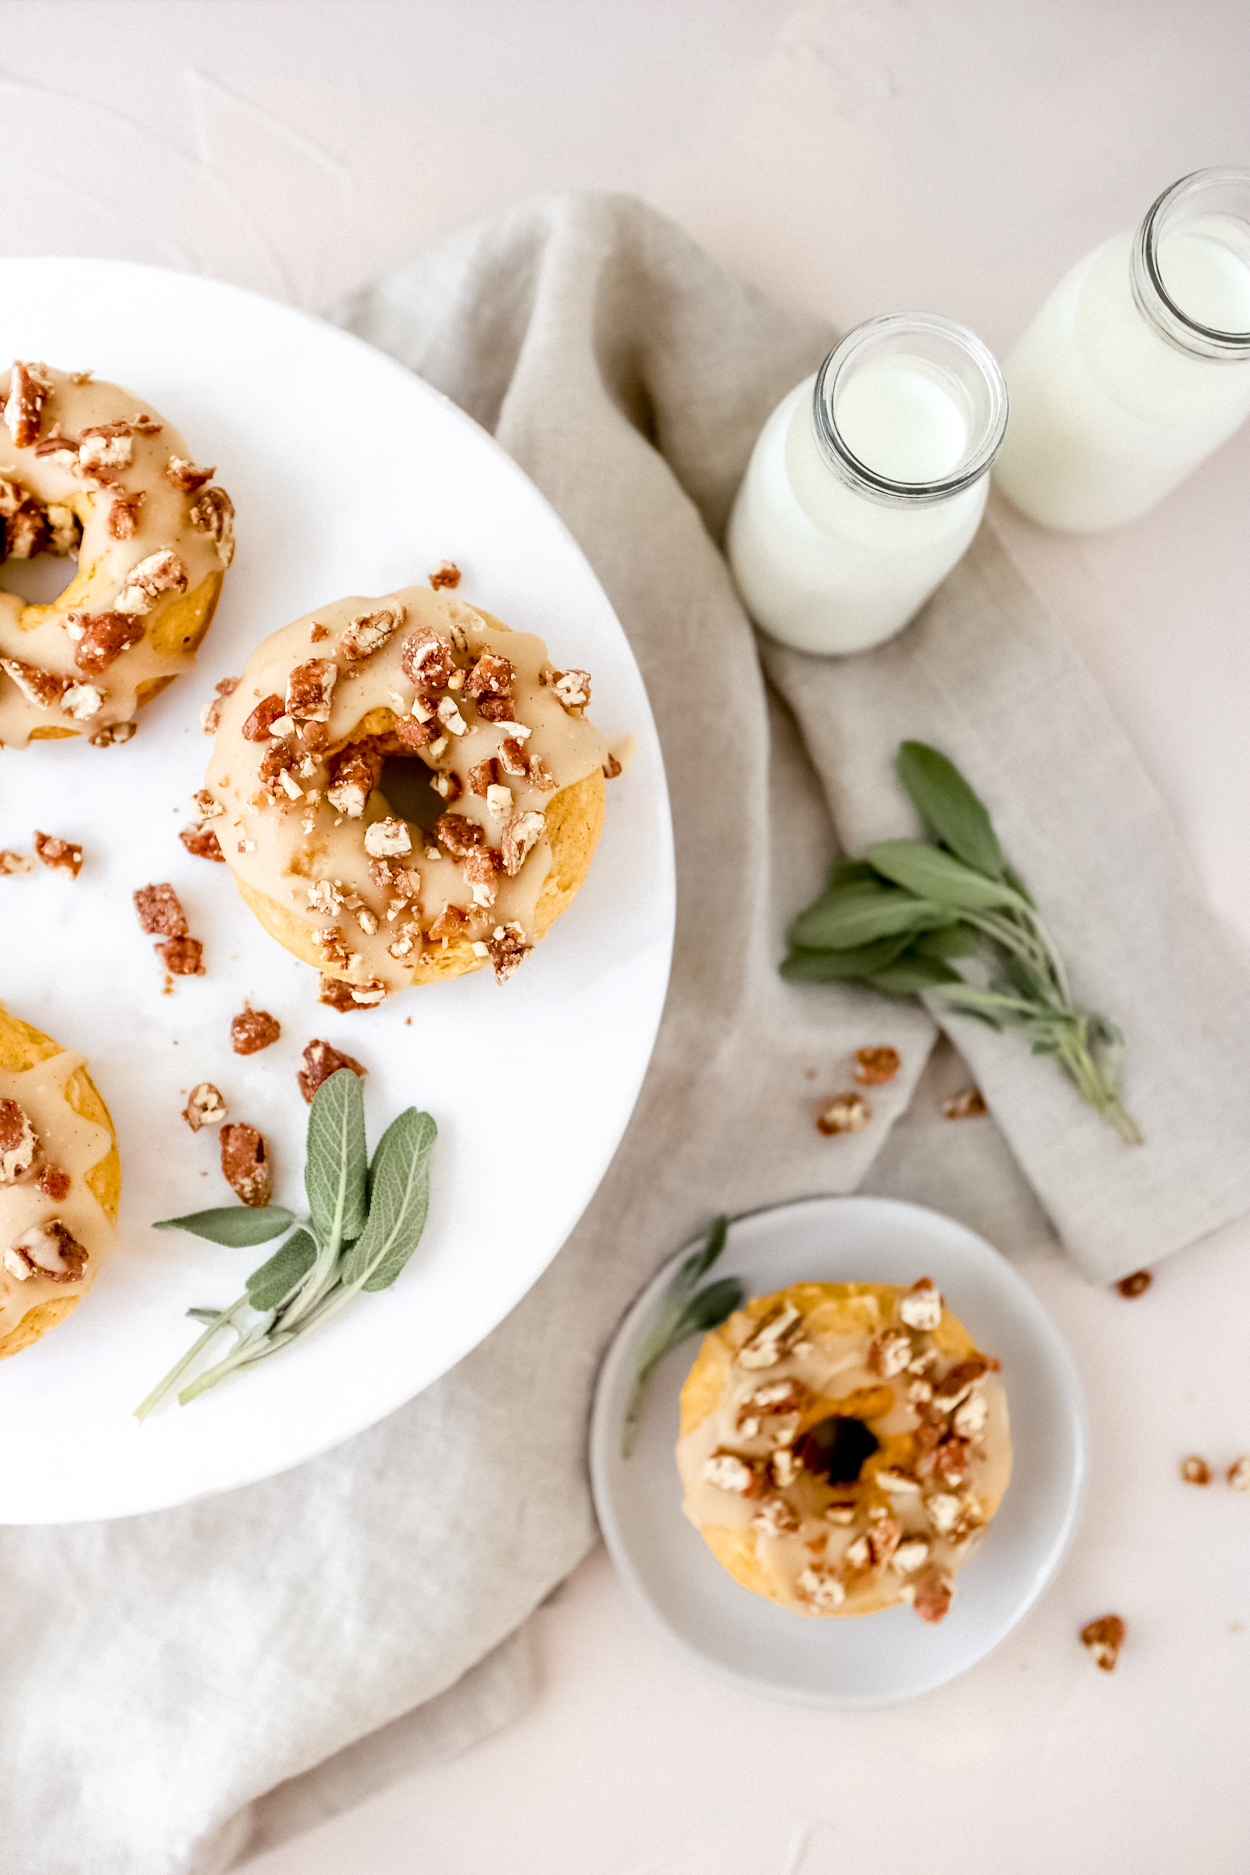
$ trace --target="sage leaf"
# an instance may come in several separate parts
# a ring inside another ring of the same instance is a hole
[[[680,1266],[674,1288],[680,1283],[684,1287],[692,1289],[697,1282],[715,1263],[722,1253],[727,1239],[728,1215],[720,1214],[711,1225],[706,1243]]]
[[[838,860],[832,867],[826,889],[832,891],[859,883],[879,883],[871,865],[862,860]]]
[[[245,1286],[248,1300],[253,1308],[263,1312],[278,1309],[288,1298],[316,1261],[317,1247],[315,1240],[307,1229],[299,1229],[270,1258],[247,1278]]]
[[[670,1345],[676,1345],[678,1341],[698,1332],[707,1332],[723,1323],[734,1310],[742,1306],[745,1294],[742,1282],[736,1278],[724,1278],[710,1284],[691,1299],[678,1319]]]
[[[912,940],[910,934],[906,934],[847,951],[821,951],[793,950],[780,967],[780,974],[789,982],[814,982],[849,981],[868,976],[890,964],[907,949]]]
[[[1016,903],[1016,894],[999,880],[989,878],[941,849],[913,840],[899,839],[874,843],[866,849],[867,857],[877,872],[913,894],[953,910],[1013,909]]]
[[[954,958],[978,955],[984,946],[980,933],[976,930],[960,924],[953,924],[921,935],[912,942],[912,949],[920,955],[947,960]]]
[[[991,878],[1004,879],[1006,871],[1004,856],[987,810],[953,763],[936,749],[920,741],[903,741],[897,756],[897,774],[923,821],[949,850],[968,865]]]
[[[848,950],[897,934],[919,932],[949,922],[950,914],[946,908],[884,885],[863,883],[825,895],[796,918],[788,934],[792,946],[807,950]]]
[[[336,1247],[359,1236],[365,1227],[367,1214],[367,1149],[361,1079],[349,1069],[339,1069],[318,1088],[311,1106],[307,1135],[305,1181],[313,1228],[322,1245]]]
[[[296,1220],[292,1213],[279,1206],[251,1207],[239,1205],[214,1208],[156,1222],[152,1228],[164,1230],[180,1229],[226,1247],[250,1247],[284,1234]]]
[[[905,954],[895,962],[864,980],[868,986],[885,994],[896,997],[917,995],[926,990],[949,984],[960,984],[962,980],[957,972],[940,959],[917,955]]]
[[[428,1213],[431,1152],[438,1132],[432,1117],[411,1107],[395,1119],[379,1143],[369,1178],[368,1225],[344,1258],[342,1277],[345,1286],[377,1292],[393,1283],[419,1244]]]
[[[682,1262],[663,1295],[649,1329],[638,1350],[634,1380],[622,1427],[622,1453],[625,1458],[632,1456],[651,1374],[666,1355],[692,1334],[718,1326],[743,1300],[744,1290],[737,1278],[723,1279],[692,1295],[694,1284],[709,1270],[724,1250],[729,1221],[724,1214],[713,1221],[705,1245]]]

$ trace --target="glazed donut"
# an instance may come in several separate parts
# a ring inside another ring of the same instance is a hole
[[[267,931],[294,955],[319,967],[328,983],[326,999],[366,1006],[405,986],[442,981],[490,965],[504,982],[577,893],[586,875],[602,824],[606,743],[584,714],[591,686],[586,672],[552,670],[543,643],[442,591],[411,586],[378,599],[348,597],[301,618],[261,643],[222,706],[206,787],[195,801],[217,836],[241,894]]]
[[[56,1325],[78,1305],[112,1248],[122,1181],[113,1122],[80,1054],[67,1052],[44,1034],[7,1013],[0,1004],[0,1359],[19,1352]]]
[[[953,1580],[995,1514],[1010,1480],[1012,1455],[1007,1408],[997,1360],[981,1355],[928,1278],[908,1288],[877,1284],[800,1283],[750,1303],[705,1339],[683,1388],[677,1461],[685,1489],[684,1510],[724,1568],[745,1588],[803,1616],[867,1615],[906,1600],[929,1624],[942,1620],[952,1604]]]
[[[0,744],[22,747],[29,741],[87,733],[100,741],[190,665],[211,619],[233,551],[233,505],[223,489],[210,485],[214,471],[195,466],[179,433],[131,391],[20,360],[0,376],[0,508],[5,559],[28,559],[42,552],[78,557],[78,573],[53,604],[28,604],[13,593],[0,592]]]

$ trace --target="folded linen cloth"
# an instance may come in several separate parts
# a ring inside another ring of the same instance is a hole
[[[636,649],[660,727],[678,842],[679,919],[672,983],[659,1038],[633,1121],[599,1192],[553,1266],[507,1321],[451,1374],[378,1427],[292,1473],[207,1502],[119,1523],[0,1533],[0,1726],[6,1866],[48,1875],[213,1875],[505,1722],[526,1698],[525,1619],[594,1540],[584,1464],[586,1414],[597,1358],[620,1312],[657,1264],[712,1216],[822,1191],[878,1190],[935,1202],[1015,1254],[1063,1240],[1091,1277],[1106,1280],[1163,1255],[1250,1207],[1250,987],[1234,944],[1205,909],[1161,807],[1084,670],[987,532],[910,631],[877,652],[830,664],[765,646],[770,700],[754,640],[716,546],[754,437],[775,400],[818,363],[831,334],[726,277],[675,228],[635,201],[591,196],[530,202],[438,248],[363,297],[347,316],[353,329],[426,376],[492,430],[549,496],[589,555]],[[939,743],[967,770],[1056,928],[1083,996],[1120,1022],[1129,1040],[1126,1097],[1148,1141],[1127,1149],[1016,1039],[949,1022],[962,1062],[925,1011],[848,989],[787,986],[776,976],[786,922],[820,887],[838,833],[846,848],[910,825],[890,764],[905,734]],[[847,1085],[854,1048],[893,1043],[904,1062],[865,1132],[827,1141],[812,1126],[814,1103]],[[976,1076],[995,1119],[950,1125],[938,1098]],[[608,811],[629,812],[629,775],[613,785]]]

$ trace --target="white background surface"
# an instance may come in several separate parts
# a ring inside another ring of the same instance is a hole
[[[2,5],[6,250],[111,254],[196,267],[317,308],[430,238],[535,188],[631,188],[676,218],[720,258],[777,295],[845,322],[911,305],[965,320],[1002,354],[1061,271],[1105,234],[1135,222],[1161,187],[1195,165],[1250,160],[1250,11],[1238,0],[819,0],[413,1],[409,4],[46,4]],[[1173,1258],[1139,1302],[1092,1290],[1061,1263],[1038,1263],[1026,1272],[1073,1345],[1091,1401],[1094,1475],[1083,1530],[1058,1582],[1018,1633],[972,1675],[910,1709],[863,1716],[790,1711],[729,1692],[675,1658],[627,1606],[601,1551],[537,1620],[542,1696],[518,1726],[254,1865],[263,1875],[474,1875],[500,1865],[519,1875],[956,1875],[993,1865],[1019,1872],[1245,1875],[1245,1744],[1250,1722],[1250,1499],[1181,1485],[1176,1461],[1193,1449],[1222,1464],[1250,1445],[1250,1226]],[[1250,942],[1249,432],[1241,433],[1151,518],[1106,539],[1062,540],[1001,515],[1013,552],[1072,633],[1172,809],[1213,900]],[[1118,1673],[1098,1675],[1075,1642],[1080,1624],[1114,1608],[1131,1624]],[[95,133],[89,175],[60,155],[50,106],[69,104]]]

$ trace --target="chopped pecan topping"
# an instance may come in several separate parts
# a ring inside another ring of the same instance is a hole
[[[286,695],[286,711],[298,722],[328,723],[330,715],[330,700],[338,674],[337,665],[330,659],[314,658],[294,667],[289,674]]]
[[[211,861],[226,862],[217,833],[211,828],[196,822],[185,827],[180,832],[179,837],[186,850],[193,855]]]
[[[83,470],[89,472],[99,469],[120,469],[131,465],[133,451],[131,426],[122,421],[86,428],[81,434],[79,453],[79,464]]]
[[[15,446],[22,449],[35,443],[40,433],[43,407],[52,386],[43,364],[14,360],[11,374],[10,387],[3,411],[3,418]]]
[[[465,878],[471,887],[474,905],[486,908],[494,904],[497,894],[499,868],[499,856],[494,849],[479,845],[465,856],[463,864]]]
[[[340,638],[338,646],[339,653],[349,662],[363,661],[383,646],[406,619],[406,607],[399,605],[392,608],[381,608],[374,612],[361,614],[354,617]]]
[[[944,1100],[942,1104],[942,1114],[948,1120],[955,1121],[984,1116],[987,1111],[986,1103],[979,1089],[974,1087],[960,1091]]]
[[[479,823],[457,813],[443,813],[436,822],[436,832],[439,839],[456,858],[463,858],[473,850],[485,842],[485,828]]]
[[[1115,1669],[1126,1634],[1126,1626],[1122,1618],[1113,1613],[1089,1622],[1081,1631],[1081,1641],[1100,1670],[1110,1672]]]
[[[60,503],[50,503],[46,511],[48,535],[47,546],[52,555],[78,555],[81,543],[81,526],[72,508]]]
[[[512,818],[504,826],[501,839],[501,851],[504,868],[509,876],[516,876],[530,853],[545,830],[545,818],[540,812],[528,811]]]
[[[9,1273],[23,1281],[35,1275],[63,1284],[81,1280],[88,1253],[59,1218],[28,1228],[5,1251],[4,1264]]]
[[[460,937],[468,922],[465,911],[449,902],[432,922],[427,933],[430,940],[445,942]]]
[[[29,701],[38,708],[49,709],[58,706],[70,685],[70,679],[46,671],[13,658],[0,658],[0,667]]]
[[[344,1013],[354,1011],[360,1008],[375,1006],[368,1002],[362,1003],[356,997],[350,984],[342,979],[323,974],[321,978],[319,995],[318,999],[320,1003]]]
[[[868,1102],[858,1093],[848,1092],[837,1095],[822,1107],[816,1118],[816,1129],[827,1137],[861,1132],[868,1126],[872,1118],[872,1110]]]
[[[81,844],[45,834],[37,830],[34,834],[34,844],[36,855],[42,863],[51,870],[63,872],[76,879],[80,871],[83,859],[83,850]]]
[[[459,567],[453,562],[445,560],[428,575],[430,585],[434,590],[447,589],[455,589],[459,584],[462,576]]]
[[[110,667],[120,655],[143,638],[143,628],[136,618],[121,609],[92,615],[80,612],[71,612],[66,615],[66,624],[72,636],[76,638],[75,665],[85,676],[99,675]]]
[[[0,1098],[0,1185],[11,1183],[21,1174],[29,1170],[34,1161],[37,1141],[28,1116],[18,1102],[8,1098]]]
[[[395,726],[395,735],[404,749],[420,749],[429,746],[436,738],[435,720],[423,721],[411,715],[405,715],[397,718]]]
[[[422,938],[419,922],[415,919],[410,919],[387,945],[388,954],[399,963],[411,963],[420,950]]]
[[[59,424],[54,424],[51,430],[35,444],[35,455],[37,460],[54,460],[63,468],[76,468],[79,462],[79,439],[62,433]]]
[[[502,985],[518,970],[531,947],[525,943],[523,930],[519,923],[511,922],[504,926],[497,926],[485,944],[492,963],[497,983]]]
[[[769,1462],[770,1473],[773,1481],[778,1488],[785,1489],[794,1483],[803,1468],[802,1459],[788,1446],[784,1446],[773,1454]]]
[[[350,745],[332,760],[328,800],[338,813],[352,819],[361,818],[381,772],[382,755],[374,749],[365,750],[358,745]]]
[[[920,1279],[900,1297],[896,1305],[896,1312],[900,1320],[907,1326],[920,1332],[931,1332],[939,1327],[942,1316],[942,1299],[930,1278],[925,1277]]]
[[[233,530],[234,508],[230,498],[224,489],[218,486],[211,486],[204,489],[189,511],[189,519],[193,528],[208,535],[214,541],[220,562],[226,568],[231,564],[234,552],[234,537]]]
[[[921,1620],[930,1625],[935,1625],[943,1620],[949,1612],[953,1598],[953,1585],[949,1577],[942,1575],[935,1575],[918,1583],[911,1599],[913,1608]]]
[[[958,1485],[967,1477],[971,1457],[968,1441],[957,1436],[948,1436],[940,1442],[934,1455],[934,1468],[948,1485]]]
[[[494,758],[487,758],[468,769],[467,782],[470,793],[485,799],[489,788],[498,782],[498,761]]]
[[[29,856],[10,850],[0,850],[0,876],[9,876],[27,874],[33,871],[33,863]]]
[[[480,717],[486,721],[498,724],[511,723],[514,707],[512,696],[498,697],[487,695],[479,699],[476,706]]]
[[[552,672],[549,681],[561,704],[569,711],[580,711],[589,705],[591,693],[591,679],[589,673],[579,670],[570,670],[566,672]]]
[[[375,859],[370,862],[369,870],[372,881],[379,890],[403,902],[419,897],[421,883],[420,874],[385,859]]]
[[[958,1437],[965,1440],[975,1440],[983,1432],[988,1420],[988,1402],[984,1393],[978,1388],[956,1408],[952,1418],[952,1427]]]
[[[215,734],[219,725],[221,711],[225,701],[237,688],[241,679],[230,677],[219,681],[216,686],[216,696],[201,714],[202,728],[209,734]]]
[[[198,467],[186,459],[171,455],[164,471],[166,478],[178,492],[196,493],[211,480],[216,471],[214,467],[204,468]]]
[[[73,683],[66,689],[61,701],[62,711],[76,721],[92,721],[104,707],[104,694],[97,686],[85,683]]]
[[[132,538],[137,530],[139,512],[144,499],[143,490],[127,495],[116,495],[111,504],[107,521],[107,528],[111,537],[120,540]]]
[[[918,1481],[904,1472],[893,1468],[879,1467],[874,1474],[878,1487],[890,1495],[910,1496],[919,1494],[921,1487]]]
[[[885,1331],[870,1344],[866,1363],[869,1371],[883,1378],[891,1378],[905,1371],[912,1355],[912,1344],[909,1336],[897,1329]]]
[[[501,699],[510,698],[515,678],[515,669],[510,661],[489,649],[484,649],[469,670],[464,686],[465,694],[476,701],[489,696]]]
[[[188,936],[165,939],[154,946],[170,975],[206,975],[202,960],[202,942]]]
[[[526,776],[527,772],[527,765],[522,742],[514,737],[503,739],[499,748],[498,765],[506,774],[516,777]]]
[[[1250,1455],[1240,1455],[1229,1468],[1226,1475],[1228,1484],[1237,1492],[1250,1492]]]
[[[801,1412],[810,1399],[810,1391],[800,1379],[791,1377],[765,1383],[753,1389],[744,1399],[739,1409],[738,1428],[748,1437],[756,1433],[746,1433],[746,1425],[755,1420],[757,1431],[759,1418]]]
[[[846,1600],[846,1587],[833,1571],[826,1567],[808,1566],[798,1577],[796,1587],[800,1596],[811,1603],[818,1611],[829,1612],[841,1606]]]
[[[301,798],[303,792],[292,773],[298,759],[298,753],[292,741],[270,741],[258,767],[258,778],[265,793],[271,802]]]
[[[1116,1286],[1122,1296],[1131,1299],[1143,1294],[1152,1284],[1152,1276],[1150,1271],[1143,1269],[1132,1273],[1119,1281]]]
[[[197,1132],[205,1125],[215,1125],[224,1120],[227,1109],[223,1098],[216,1086],[206,1081],[198,1084],[191,1090],[186,1108],[182,1111],[182,1116],[192,1131]]]
[[[450,679],[458,669],[451,647],[441,635],[430,626],[421,626],[409,636],[404,643],[401,667],[420,692],[428,694],[447,688]]]
[[[364,844],[366,852],[376,858],[397,857],[411,853],[412,848],[411,834],[406,821],[394,816],[389,816],[373,823],[365,829]]]
[[[9,520],[33,499],[22,485],[5,477],[0,477],[0,519]]]
[[[855,1054],[854,1078],[859,1084],[870,1086],[887,1084],[896,1077],[902,1064],[897,1050],[890,1045],[859,1048]]]
[[[528,764],[527,777],[530,785],[539,792],[546,793],[554,791],[557,785],[555,778],[550,772],[542,758],[535,755]]]
[[[260,700],[244,721],[241,733],[246,739],[256,742],[267,742],[271,736],[272,726],[286,715],[286,705],[282,697],[274,692]]]
[[[174,888],[168,883],[146,885],[136,890],[133,895],[136,912],[142,929],[146,934],[170,938],[186,937],[189,929],[185,915]]]
[[[265,1139],[258,1130],[248,1124],[235,1122],[223,1124],[220,1140],[222,1172],[237,1197],[247,1206],[262,1208],[269,1204],[272,1190],[272,1169],[267,1157]]]
[[[388,992],[385,984],[379,979],[369,979],[357,984],[352,985],[350,992],[352,1005],[368,1007],[380,1005],[386,998]]]
[[[952,1493],[939,1491],[927,1495],[924,1500],[924,1507],[931,1526],[938,1535],[948,1534],[958,1522],[962,1513],[962,1506],[959,1498]]]
[[[321,954],[324,964],[331,968],[349,970],[353,964],[353,955],[346,943],[340,930],[336,929],[330,931],[320,930],[313,931],[313,939]]]
[[[930,1543],[924,1538],[913,1537],[898,1543],[894,1550],[891,1560],[891,1566],[897,1573],[907,1575],[915,1573],[929,1559]]]
[[[1190,1455],[1183,1460],[1180,1467],[1182,1479],[1187,1483],[1202,1486],[1210,1485],[1211,1473],[1208,1463],[1199,1455]]]
[[[976,1383],[989,1373],[999,1371],[1000,1364],[996,1359],[977,1354],[953,1366],[935,1387],[932,1396],[935,1409],[942,1414],[948,1413],[968,1397]]]
[[[325,1040],[313,1040],[303,1050],[304,1067],[298,1071],[297,1080],[303,1098],[309,1105],[320,1086],[336,1072],[346,1069],[362,1078],[368,1071],[354,1058],[338,1050]]]
[[[453,771],[446,770],[432,774],[429,786],[449,805],[460,799],[464,791],[459,778]]]
[[[764,1319],[739,1349],[735,1357],[737,1364],[747,1370],[766,1369],[779,1363],[789,1351],[801,1332],[802,1314],[792,1303],[787,1301],[776,1306]]]
[[[723,1449],[717,1451],[705,1461],[702,1474],[705,1481],[719,1490],[747,1498],[756,1498],[764,1495],[765,1479],[763,1465]]]
[[[245,1009],[231,1020],[231,1043],[233,1051],[239,1055],[250,1055],[271,1045],[279,1040],[281,1032],[280,1024],[277,1019],[267,1012],[245,1005]]]
[[[314,621],[310,624],[309,633],[309,643],[323,642],[331,636],[329,629],[319,622]]]
[[[439,702],[436,713],[438,720],[449,733],[459,736],[467,733],[468,725],[452,696],[446,696]]]
[[[115,603],[115,610],[120,613],[141,616],[151,611],[160,596],[167,592],[185,592],[187,587],[187,573],[182,561],[172,549],[162,548],[145,557],[130,570],[124,586]]]
[[[779,1537],[794,1533],[799,1527],[799,1518],[795,1510],[781,1496],[771,1496],[766,1498],[751,1520],[751,1528],[764,1537]]]
[[[41,1192],[52,1202],[62,1202],[69,1194],[72,1187],[72,1179],[64,1169],[52,1163],[45,1163],[39,1170],[36,1177],[36,1183]]]
[[[137,724],[132,721],[105,725],[95,732],[88,740],[91,747],[105,747],[128,742],[137,732]]]
[[[38,506],[32,503],[22,507],[4,522],[4,552],[6,557],[16,560],[28,560],[34,557],[43,549],[47,536],[46,513]]]
[[[307,890],[307,908],[311,911],[328,916],[335,916],[344,904],[344,894],[338,882],[322,879],[311,883]]]

